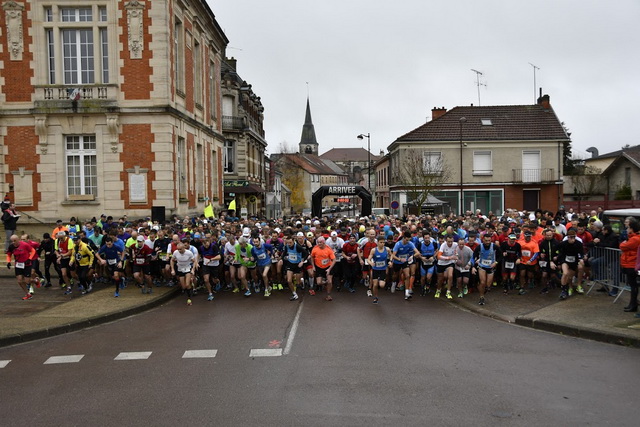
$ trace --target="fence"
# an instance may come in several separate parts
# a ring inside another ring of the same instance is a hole
[[[589,257],[591,268],[591,284],[587,294],[589,294],[595,285],[598,284],[605,286],[612,290],[617,290],[617,295],[613,302],[617,301],[625,290],[629,291],[630,289],[626,282],[626,276],[622,274],[620,263],[621,250],[612,248],[593,247],[589,251]]]

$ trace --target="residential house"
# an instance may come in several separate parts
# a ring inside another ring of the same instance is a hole
[[[390,172],[389,189],[391,199],[399,201],[401,205],[411,202],[407,195],[418,190],[422,192],[427,186],[433,196],[450,204],[451,210],[457,212],[479,209],[484,212],[502,213],[506,208],[533,210],[540,208],[556,211],[562,199],[562,166],[563,144],[569,141],[569,137],[551,106],[549,95],[540,96],[536,105],[456,107],[448,111],[444,108],[434,108],[432,120],[398,138],[388,147]],[[412,165],[417,157],[418,162],[414,168],[424,180],[410,178],[406,165]]]
[[[373,166],[376,176],[374,207],[390,209],[392,200],[390,199],[389,184],[389,167],[390,165],[389,156],[388,154],[379,158],[379,159]]]
[[[236,62],[234,58],[223,60],[221,81],[222,103],[222,126],[225,139],[224,144],[224,189],[226,206],[235,198],[238,213],[244,216],[264,215],[266,211],[266,205],[265,194],[266,190],[265,159],[265,152],[267,144],[263,127],[264,111],[260,97],[253,92],[252,86],[242,79],[236,71]]]
[[[0,69],[0,189],[16,202],[18,208],[43,221],[74,216],[89,218],[103,212],[111,215],[148,216],[152,211],[158,220],[171,214],[201,213],[210,199],[218,209],[223,198],[222,179],[222,154],[225,140],[222,133],[220,90],[220,70],[228,41],[206,0],[64,1],[60,0],[34,1],[3,1],[0,11]]]
[[[348,184],[354,184],[363,186],[367,188],[373,193],[376,187],[376,177],[374,172],[373,165],[381,158],[362,148],[333,148],[319,156],[323,159],[332,161],[348,174]],[[369,181],[369,172],[371,170],[371,178]],[[371,182],[371,188],[369,188],[369,182]]]

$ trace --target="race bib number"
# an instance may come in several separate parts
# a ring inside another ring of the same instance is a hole
[[[190,273],[191,271],[190,267],[186,267],[178,270],[182,273]]]
[[[115,259],[108,259],[107,261],[109,265],[113,265],[117,264],[117,260]]]
[[[296,254],[289,254],[288,256],[288,260],[293,263],[297,263],[298,262],[298,258]]]
[[[576,262],[576,257],[574,256],[566,256],[565,259],[565,261],[569,263],[573,263]]]
[[[260,260],[266,259],[266,254],[264,253],[262,253],[258,255],[258,259],[262,259]]]
[[[531,255],[531,251],[527,250],[523,250],[522,253],[523,256],[526,257],[530,257]]]
[[[398,256],[399,260],[403,263],[407,262],[408,257],[406,256],[408,255],[402,255]]]
[[[25,267],[25,263],[23,262],[17,262],[15,265],[16,268],[19,269],[24,269]]]
[[[82,254],[78,253],[75,254],[75,258],[78,262],[79,261],[82,259]]]
[[[431,259],[427,260],[426,259],[423,263],[423,265],[428,266],[434,265],[433,264],[433,260]]]
[[[545,268],[547,265],[547,261],[541,261],[543,260],[539,261],[539,264],[541,268]]]
[[[159,253],[159,259],[162,261],[168,261],[169,259],[169,254],[167,253]]]
[[[481,259],[481,265],[484,267],[490,267],[492,263],[491,260],[487,259],[483,259],[482,261]]]
[[[386,263],[385,261],[376,261],[375,264],[375,266],[380,268],[385,267]]]
[[[145,259],[143,258],[136,258],[136,263],[137,265],[141,265],[145,263]]]
[[[505,262],[505,268],[508,269],[513,269],[515,264],[513,263],[515,262]]]

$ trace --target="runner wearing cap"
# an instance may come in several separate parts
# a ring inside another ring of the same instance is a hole
[[[153,254],[153,250],[145,244],[145,237],[139,234],[136,238],[135,243],[128,247],[128,253],[125,259],[131,260],[133,276],[139,287],[141,287],[141,292],[151,294],[152,292],[152,281],[150,259]]]
[[[238,271],[238,277],[241,283],[243,291],[245,290],[244,296],[251,296],[251,291],[248,279],[249,274],[255,285],[257,283],[256,264],[254,259],[251,254],[253,247],[248,241],[248,238],[243,234],[238,240],[238,242],[235,246],[235,261],[240,264]],[[259,291],[259,283],[257,286],[257,294]]]
[[[88,277],[90,268],[93,264],[94,258],[94,254],[87,243],[82,240],[77,233],[74,237],[74,248],[73,248],[69,263],[70,267],[76,266],[75,270],[79,281],[78,288],[82,295],[92,291],[91,279]],[[71,293],[71,285],[68,289],[69,293]]]

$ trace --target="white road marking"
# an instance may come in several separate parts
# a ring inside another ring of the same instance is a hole
[[[0,360],[0,368],[3,368],[7,366],[11,361],[12,360]]]
[[[84,356],[85,355],[68,355],[66,356],[53,356],[47,359],[44,363],[45,364],[55,364],[72,363],[76,363],[80,361]]]
[[[283,350],[279,348],[275,348],[277,349],[251,349],[249,357],[267,357],[282,356],[283,354]]]
[[[183,354],[182,358],[215,358],[218,350],[213,349],[215,350],[188,350]]]
[[[285,348],[282,355],[287,355],[290,353],[291,349],[297,330],[300,316],[304,301],[300,303],[300,304],[291,327]]]
[[[152,353],[153,352],[122,352],[113,360],[141,360],[148,359]]]

